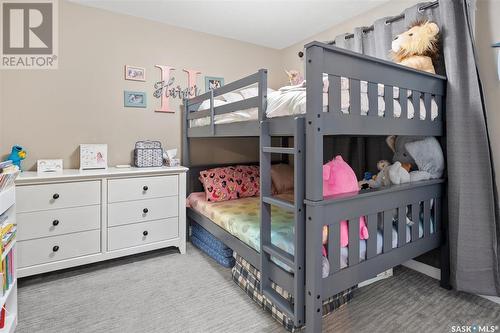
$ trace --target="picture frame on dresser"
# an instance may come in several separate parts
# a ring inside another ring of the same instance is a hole
[[[61,174],[49,173],[24,172],[16,181],[18,204],[18,276],[23,277],[168,247],[177,247],[182,255],[186,252],[186,219],[185,215],[186,181],[186,167],[166,167],[151,169],[129,168],[113,168],[105,170],[64,170]]]
[[[104,169],[108,168],[107,160],[108,152],[108,148],[107,144],[80,144],[80,170]]]

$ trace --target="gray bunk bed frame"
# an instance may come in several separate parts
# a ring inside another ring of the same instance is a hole
[[[376,58],[363,55],[318,42],[306,44],[307,113],[302,115],[266,119],[267,70],[261,69],[256,73],[186,101],[183,122],[183,164],[190,166],[190,138],[260,136],[260,148],[261,216],[260,253],[244,243],[195,210],[187,208],[188,219],[196,222],[220,239],[261,272],[261,292],[299,326],[306,325],[306,332],[322,332],[322,301],[380,273],[436,248],[441,247],[441,286],[448,287],[449,263],[446,236],[447,230],[445,188],[446,182],[442,179],[387,187],[338,197],[324,198],[322,186],[323,147],[324,135],[383,136],[391,134],[440,137],[443,147],[445,134],[444,115],[445,77],[418,71]],[[278,199],[271,194],[271,154],[293,156],[295,189],[293,203]],[[271,205],[294,212],[295,252],[292,256],[271,243]],[[358,221],[359,216],[365,216],[370,237],[367,241],[366,259],[359,261],[359,223],[349,223],[348,267],[340,268],[340,220]],[[215,125],[214,116],[253,107],[258,107],[259,120]],[[258,96],[214,108],[214,98],[257,83]],[[330,272],[328,277],[322,278],[322,231],[324,224],[329,227],[328,252]],[[341,77],[349,78],[350,100],[350,111],[347,115],[340,111]],[[423,236],[419,237],[419,223],[414,223],[411,229],[411,242],[406,242],[406,213],[411,205],[412,221],[421,221],[420,212],[423,206]],[[197,178],[200,171],[208,166],[191,167],[188,182],[188,192],[201,191],[202,187]],[[361,115],[360,81],[368,82],[369,111],[367,115]],[[327,73],[329,82],[329,112],[323,112],[323,73]],[[393,117],[393,87],[400,87],[401,117]],[[378,117],[378,83],[384,84],[385,117]],[[293,147],[271,145],[271,137],[293,136]],[[292,305],[271,288],[272,281],[294,295]],[[397,248],[392,247],[393,214],[396,210],[398,215],[398,233]],[[210,125],[190,128],[190,120],[210,116]],[[383,225],[383,252],[377,255],[377,229]],[[410,99],[415,111],[413,119],[407,119],[407,90],[412,92]],[[292,267],[292,272],[285,271],[271,260],[271,256]],[[419,119],[421,97],[427,110],[425,120]],[[438,117],[431,120],[432,98],[437,103]],[[210,100],[210,109],[196,110],[203,100]],[[431,233],[431,220],[435,222]]]

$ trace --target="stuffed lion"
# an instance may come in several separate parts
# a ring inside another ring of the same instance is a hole
[[[416,69],[435,74],[435,69],[432,61],[437,57],[438,51],[439,28],[436,23],[425,20],[426,21],[417,21],[411,25],[409,29],[401,34],[397,35],[392,42],[392,47],[391,54],[393,59],[396,63]]]

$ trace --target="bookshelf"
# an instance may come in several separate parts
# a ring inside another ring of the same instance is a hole
[[[0,275],[2,283],[2,289],[0,293],[0,333],[14,332],[16,328],[18,311],[17,306],[17,300],[16,245],[15,233],[16,217],[15,186],[12,184],[0,190],[0,247],[1,251],[0,260]],[[8,230],[8,233],[3,232]]]

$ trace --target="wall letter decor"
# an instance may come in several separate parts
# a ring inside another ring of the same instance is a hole
[[[184,69],[184,71],[188,73],[188,81],[189,95],[191,96],[195,96],[196,94],[196,90],[197,84],[196,86],[197,79],[197,75],[202,73],[198,71],[191,69]]]
[[[178,85],[174,87],[175,78],[171,75],[171,71],[175,69],[175,67],[159,65],[154,66],[161,69],[161,81],[155,83],[154,86],[155,90],[153,94],[155,98],[161,98],[161,108],[154,111],[159,112],[174,113],[176,110],[171,110],[169,104],[170,98],[178,98],[182,100],[188,98],[198,95],[199,91],[196,84],[197,75],[202,73],[192,69],[183,69],[188,75],[188,88],[183,89]]]
[[[174,68],[169,66],[155,65],[155,67],[160,68],[161,72],[161,79],[160,83],[161,89],[160,96],[157,96],[155,91],[155,97],[161,97],[161,105],[160,109],[154,110],[157,112],[163,112],[172,113],[176,112],[174,110],[170,110],[169,105],[169,97],[167,93],[163,93],[163,88],[168,86],[169,84],[170,86],[170,72],[176,68]],[[155,89],[158,89],[157,84],[159,83],[155,84]]]

